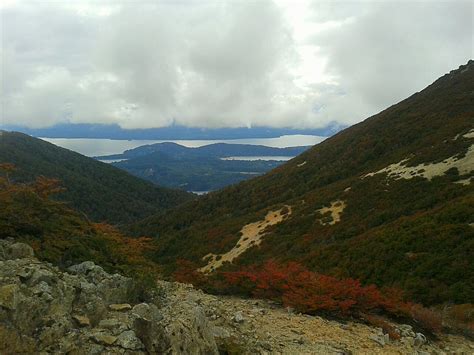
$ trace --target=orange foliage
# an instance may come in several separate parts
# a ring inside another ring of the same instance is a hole
[[[333,277],[312,272],[306,269],[302,265],[293,262],[286,265],[280,265],[272,261],[267,261],[261,269],[249,268],[243,271],[222,273],[230,285],[243,285],[245,289],[251,288],[252,296],[282,301],[284,305],[292,307],[298,311],[310,314],[323,311],[336,312],[345,315],[357,312],[364,312],[379,309],[389,310],[401,300],[389,299],[374,285],[362,286],[358,280],[350,279],[338,279]]]
[[[438,313],[442,314],[443,318],[443,324],[449,329],[454,332],[461,333],[471,338],[474,338],[474,304],[461,304],[459,305],[452,305],[443,307]]]
[[[421,327],[434,333],[441,331],[441,324],[433,312],[419,305],[403,301],[402,294],[400,290],[390,289],[383,292],[374,285],[363,286],[357,279],[339,279],[331,276],[319,274],[308,270],[300,264],[293,262],[283,265],[270,260],[259,267],[253,266],[244,268],[238,271],[226,272],[216,271],[208,277],[197,271],[197,267],[194,263],[181,259],[174,275],[175,281],[191,283],[200,288],[219,293],[236,293],[259,298],[271,299],[305,314],[328,313],[334,315],[358,317],[383,328],[394,340],[398,336],[394,328],[380,317],[373,315],[381,312],[389,316],[410,318]]]
[[[197,287],[205,287],[208,283],[207,277],[197,270],[197,265],[193,262],[186,260],[180,259],[176,261],[178,267],[173,276],[174,280],[181,283],[192,284]]]
[[[434,333],[439,333],[442,329],[442,319],[441,315],[429,309],[425,308],[420,305],[415,304],[410,307],[410,312],[412,319],[413,319],[422,326],[427,329]]]
[[[38,194],[40,197],[45,198],[49,197],[50,195],[55,194],[61,192],[65,190],[66,189],[61,186],[60,185],[60,180],[56,179],[46,178],[42,176],[38,176],[40,177],[37,177],[33,185],[32,186],[34,190],[34,192]]]
[[[153,250],[152,238],[148,237],[131,238],[125,236],[114,227],[105,223],[95,223],[93,226],[96,232],[102,235],[104,239],[110,242],[110,245],[113,247],[116,254],[126,258],[126,263],[131,265],[138,264],[144,264],[148,263],[145,257],[145,253]]]

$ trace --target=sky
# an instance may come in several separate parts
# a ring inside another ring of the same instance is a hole
[[[21,1],[3,0],[0,4],[0,65],[1,69],[0,124],[19,125],[31,128],[47,127],[59,123],[115,123],[124,128],[164,127],[172,124],[209,128],[262,126],[297,128],[322,128],[332,124],[344,126],[354,124],[419,91],[444,74],[473,58],[474,48],[473,32],[474,1],[270,1],[261,0],[205,1],[201,0],[153,1]]]

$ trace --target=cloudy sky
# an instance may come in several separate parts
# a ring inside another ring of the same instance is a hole
[[[262,126],[305,128],[319,128],[334,122],[343,125],[353,124],[422,89],[438,77],[468,61],[474,53],[473,33],[474,3],[470,1],[395,1],[226,1],[183,0],[177,1],[18,1],[4,0],[0,3],[1,23],[1,58],[1,123],[43,128],[60,122],[87,123],[117,123],[126,128],[163,127],[174,123],[197,127],[229,127]]]

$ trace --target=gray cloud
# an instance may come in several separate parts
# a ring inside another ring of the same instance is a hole
[[[268,1],[219,3],[191,1],[187,2],[127,3],[117,6],[115,2],[85,2],[71,6],[54,3],[22,3],[0,9],[3,23],[1,52],[2,82],[1,86],[2,124],[18,123],[34,127],[50,125],[59,122],[118,123],[124,127],[158,127],[174,123],[205,127],[227,127],[264,125],[282,127],[321,127],[333,121],[343,124],[354,123],[426,86],[434,79],[472,57],[472,3],[348,3],[308,2],[307,11],[295,17],[288,16],[292,5]],[[313,69],[304,55],[308,52],[315,52]],[[307,25],[302,39],[294,35],[302,24]]]
[[[314,37],[312,43],[321,46],[323,51],[328,55],[328,70],[337,77],[338,85],[344,90],[344,94],[335,99],[334,106],[330,103],[326,105],[331,114],[338,119],[354,123],[365,117],[401,100],[425,87],[438,77],[468,61],[474,55],[473,38],[473,2],[382,2],[366,4],[359,10],[361,14],[356,17],[351,17],[349,21],[339,28],[327,33],[321,33]],[[341,107],[353,108],[354,110],[339,111]],[[347,117],[353,112],[352,118]]]

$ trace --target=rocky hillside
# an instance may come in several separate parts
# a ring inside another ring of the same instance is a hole
[[[213,272],[211,268],[234,269],[244,265],[259,264],[271,258],[281,262],[297,261],[314,271],[335,276],[360,279],[363,283],[402,288],[409,298],[428,304],[447,302],[466,303],[474,300],[474,186],[472,182],[474,171],[474,60],[440,78],[420,92],[366,120],[337,134],[269,173],[265,175],[209,195],[186,204],[162,216],[145,219],[129,228],[135,233],[156,236],[157,250],[153,258],[170,272],[174,270],[178,259],[191,260],[202,270]],[[286,207],[289,212],[275,224],[268,223],[268,216]],[[218,262],[222,258],[229,262]]]
[[[66,189],[58,198],[67,202],[73,207],[81,211],[94,221],[100,222],[104,221],[115,224],[122,224],[129,223],[153,214],[162,212],[194,197],[182,191],[162,188],[135,177],[119,169],[114,167],[44,141],[18,132],[8,132],[0,130],[0,163],[10,163],[15,165],[17,169],[13,179],[18,182],[28,182],[41,175],[46,177],[59,179]]]
[[[428,340],[423,334],[414,332],[409,325],[393,325],[401,335],[400,340],[392,341],[379,329],[352,322],[341,323],[321,318],[296,314],[269,302],[207,295],[186,285],[161,281],[154,287],[146,303],[138,302],[131,279],[117,274],[110,274],[91,262],[86,262],[61,270],[51,264],[42,262],[34,257],[32,248],[25,244],[6,239],[0,241],[0,352],[7,354],[21,353],[70,354],[219,354],[266,354],[270,353],[291,354],[319,353],[336,354],[368,353],[373,354],[450,354],[469,353],[474,351],[474,343],[455,336],[443,336],[436,341]]]

